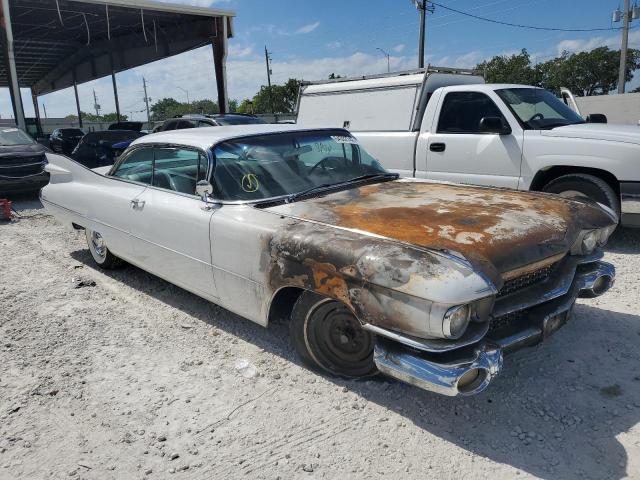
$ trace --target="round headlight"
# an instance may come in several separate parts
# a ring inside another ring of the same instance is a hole
[[[468,326],[470,318],[470,308],[466,305],[451,307],[445,314],[443,325],[443,332],[446,338],[456,339],[462,336]]]
[[[582,240],[582,254],[587,255],[591,253],[595,250],[598,241],[600,237],[600,232],[595,230],[586,233]]]

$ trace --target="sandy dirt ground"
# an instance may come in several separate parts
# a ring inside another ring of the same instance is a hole
[[[486,392],[472,398],[445,398],[381,377],[366,381],[335,380],[303,368],[292,349],[284,323],[265,329],[131,266],[106,273],[94,268],[82,233],[69,232],[46,216],[35,199],[16,202],[22,218],[0,225],[0,479],[122,479],[167,478],[197,479],[384,478],[522,478],[597,479],[640,478],[640,232],[617,232],[605,255],[619,269],[616,287],[600,299],[580,300],[572,320],[545,344],[507,356],[503,372]]]

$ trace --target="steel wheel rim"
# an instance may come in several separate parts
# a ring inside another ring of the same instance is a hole
[[[328,299],[320,302],[310,309],[305,320],[305,340],[308,350],[316,363],[332,373],[351,377],[361,376],[371,373],[373,364],[373,336],[362,328],[359,321],[347,307],[335,301]]]

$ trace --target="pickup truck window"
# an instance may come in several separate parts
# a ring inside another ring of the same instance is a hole
[[[547,129],[574,124],[585,123],[585,120],[547,90],[535,88],[510,88],[496,90],[496,93],[516,117],[524,129]]]
[[[467,134],[482,133],[479,126],[480,120],[484,117],[496,117],[503,118],[503,115],[493,101],[485,94],[478,92],[450,92],[446,94],[440,113],[438,125],[438,133],[455,133],[459,134],[463,133]]]

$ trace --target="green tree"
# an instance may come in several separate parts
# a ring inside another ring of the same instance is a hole
[[[514,54],[510,56],[504,55],[495,56],[491,59],[483,62],[477,65],[476,69],[484,74],[485,80],[489,83],[504,83],[533,84],[537,84],[536,72],[531,66],[530,56],[525,48],[518,54]]]
[[[259,92],[254,96],[252,101],[253,105],[253,109],[255,113],[289,113],[294,111],[301,82],[295,79],[290,79],[283,85],[262,86]]]

